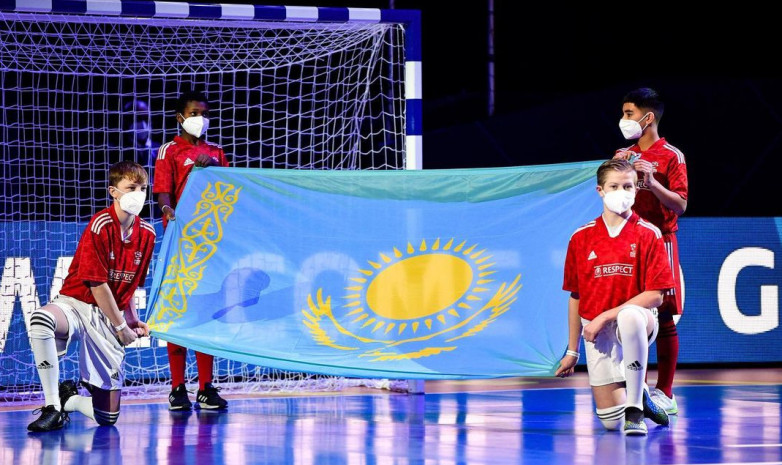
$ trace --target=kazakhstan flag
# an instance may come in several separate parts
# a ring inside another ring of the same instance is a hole
[[[148,322],[155,337],[216,356],[282,370],[346,376],[409,379],[457,379],[552,375],[568,344],[567,293],[561,289],[565,256],[569,238],[576,228],[598,216],[603,209],[595,191],[597,162],[505,168],[405,171],[321,171],[215,168],[193,170],[176,210],[177,217],[166,230],[154,271]]]

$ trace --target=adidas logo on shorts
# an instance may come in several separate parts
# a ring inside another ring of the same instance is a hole
[[[635,361],[627,365],[627,368],[634,371],[639,371],[643,369],[643,366],[637,361]]]
[[[111,379],[119,381],[119,373],[117,372],[113,372],[110,376]]]
[[[53,368],[53,365],[46,360],[42,361],[37,367],[39,369],[49,369]]]

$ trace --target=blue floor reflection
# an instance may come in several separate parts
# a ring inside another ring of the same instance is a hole
[[[513,463],[536,464],[603,464],[626,463],[653,464],[781,462],[782,458],[782,415],[780,399],[782,386],[770,384],[742,386],[685,386],[674,389],[681,412],[668,427],[660,427],[647,420],[649,434],[645,437],[626,437],[614,432],[605,432],[594,416],[590,391],[586,388],[540,389],[411,395],[384,392],[367,395],[329,395],[244,399],[231,399],[229,412],[169,412],[165,403],[124,405],[119,421],[115,427],[98,427],[90,420],[76,413],[63,431],[33,434],[24,429],[33,418],[30,410],[0,412],[0,463],[5,464],[267,464],[490,464]]]

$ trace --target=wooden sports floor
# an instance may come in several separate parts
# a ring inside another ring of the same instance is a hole
[[[34,419],[30,406],[3,405],[0,411],[0,464],[90,464],[113,465],[170,464],[318,464],[782,464],[782,367],[724,369],[679,369],[674,391],[680,410],[668,427],[660,427],[646,419],[649,433],[647,437],[626,437],[616,432],[605,432],[595,416],[585,373],[580,372],[570,379],[517,378],[477,381],[426,381],[426,395],[411,395],[383,390],[357,389],[331,394],[280,396],[229,397],[229,409],[224,412],[194,411],[190,413],[171,413],[165,400],[124,402],[118,423],[111,427],[98,427],[93,421],[75,412],[63,430],[46,433],[28,433],[25,426]],[[655,372],[649,372],[649,383],[654,386]]]

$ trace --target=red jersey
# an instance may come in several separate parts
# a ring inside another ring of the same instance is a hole
[[[637,213],[633,213],[615,238],[610,237],[602,216],[576,230],[569,241],[565,265],[563,290],[579,294],[579,315],[588,320],[592,320],[601,313],[622,304],[631,298],[647,290],[666,290],[674,286],[673,277],[660,230],[649,222],[641,219]]]
[[[219,166],[228,167],[228,161],[222,148],[218,145],[203,141],[195,146],[180,136],[175,136],[172,141],[161,146],[159,150],[155,163],[153,186],[153,194],[167,193],[171,195],[172,205],[175,208],[186,184],[187,179],[199,155],[206,154],[219,163]],[[164,216],[162,225],[166,226],[168,220]]]
[[[688,195],[688,180],[684,154],[677,148],[666,142],[664,138],[661,138],[645,151],[642,151],[637,144],[617,150],[617,152],[629,150],[641,154],[641,158],[653,164],[656,168],[655,179],[667,189],[679,195],[686,200]],[[633,208],[640,216],[658,226],[664,234],[675,233],[678,229],[678,215],[662,204],[656,196],[648,189],[643,180],[643,176],[639,176],[637,192]]]
[[[123,311],[129,308],[131,298],[138,287],[144,284],[154,248],[156,234],[152,225],[136,215],[131,234],[127,241],[123,241],[121,227],[113,205],[93,216],[78,243],[75,254],[59,294],[68,296],[93,305],[97,304],[86,281],[107,283],[120,310]]]

